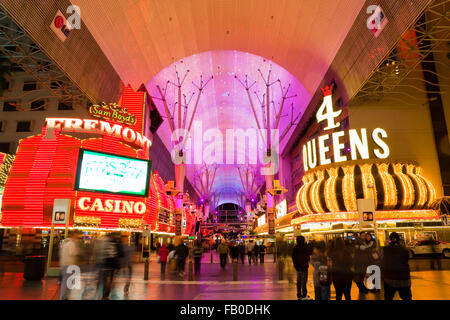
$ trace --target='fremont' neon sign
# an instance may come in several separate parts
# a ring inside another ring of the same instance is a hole
[[[326,155],[331,149],[324,143],[331,138],[329,134],[321,135],[317,139],[313,139],[304,144],[302,148],[303,163],[305,172],[319,165],[326,165],[333,162],[336,163],[350,160],[346,155],[342,155],[341,152],[344,148],[344,144],[339,140],[346,135],[346,131],[336,131],[331,134],[333,149],[333,154],[331,158]],[[316,115],[317,123],[326,121],[327,125],[323,130],[329,130],[337,128],[341,125],[335,122],[335,118],[341,114],[342,110],[334,111],[332,101],[332,90],[333,84],[322,89],[324,96],[323,103],[319,108]],[[360,132],[354,128],[348,131],[351,155],[351,160],[357,160],[359,155],[359,159],[369,159],[369,149],[367,129],[361,128]],[[386,131],[381,128],[377,128],[372,131],[371,136],[375,144],[379,147],[372,150],[375,157],[380,159],[384,159],[388,157],[390,152],[388,145],[382,140],[387,137]]]
[[[133,144],[147,150],[151,147],[152,143],[148,138],[128,127],[117,124],[112,124],[108,122],[99,120],[87,119],[61,118],[46,118],[47,133],[46,138],[53,138],[54,129],[66,132],[74,132],[96,134],[111,136],[119,138],[129,144]]]

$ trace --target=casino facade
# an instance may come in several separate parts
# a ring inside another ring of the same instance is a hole
[[[25,238],[37,249],[48,242],[48,234],[51,226],[55,199],[65,199],[69,201],[68,218],[68,230],[78,229],[83,231],[86,238],[96,237],[107,232],[118,231],[132,243],[139,244],[140,234],[144,227],[152,232],[154,241],[168,241],[175,236],[175,221],[174,216],[175,198],[166,194],[165,183],[156,169],[152,171],[149,153],[152,146],[151,135],[145,132],[143,116],[147,98],[145,92],[135,92],[130,88],[126,88],[118,104],[114,104],[114,112],[99,114],[100,106],[90,106],[94,116],[88,119],[68,118],[47,118],[40,134],[24,138],[20,142],[3,189],[2,200],[2,216],[1,225],[7,232],[3,239],[4,248],[14,248],[15,242]],[[187,205],[183,213],[181,236],[189,236],[195,225],[195,213]],[[62,235],[65,228],[65,224],[55,224],[56,233]],[[2,154],[2,164],[7,156]]]

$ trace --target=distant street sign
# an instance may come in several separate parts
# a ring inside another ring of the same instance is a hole
[[[70,199],[54,199],[53,211],[52,218],[52,223],[55,224],[66,224],[68,218],[70,207]]]
[[[361,228],[365,227],[369,227],[376,223],[375,214],[375,200],[373,199],[357,199],[357,206],[359,215],[359,219]]]

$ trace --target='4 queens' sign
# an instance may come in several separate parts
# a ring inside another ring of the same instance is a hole
[[[370,135],[365,127],[359,130],[351,129],[347,131],[335,131],[330,134],[325,134],[311,140],[302,146],[302,155],[305,172],[318,166],[358,159],[369,159],[371,152],[376,158],[383,159],[388,158],[390,150],[384,139],[388,138],[385,130],[381,128],[375,128]],[[322,89],[324,96],[323,101],[316,114],[317,123],[325,121],[326,125],[324,131],[336,129],[341,125],[334,120],[342,113],[342,110],[333,111],[332,94],[332,90],[333,84]],[[345,146],[342,141],[347,134],[350,146],[350,156],[342,155],[342,151]],[[375,148],[369,151],[368,135],[372,138]],[[330,152],[330,147],[326,144],[330,139],[334,151]]]

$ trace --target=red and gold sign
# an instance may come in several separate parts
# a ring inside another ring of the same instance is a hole
[[[104,120],[108,120],[124,124],[130,126],[136,124],[136,116],[127,111],[127,109],[115,103],[111,103],[107,104],[104,103],[100,105],[92,105],[89,109],[89,113],[92,117]]]

